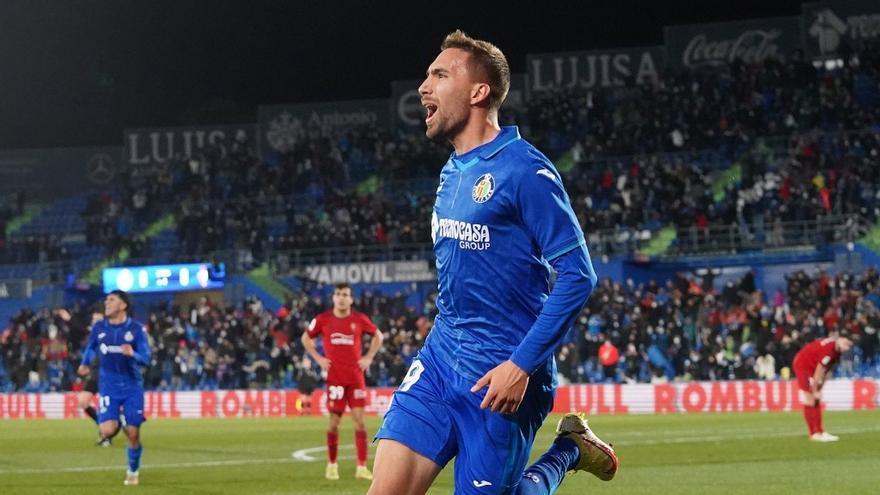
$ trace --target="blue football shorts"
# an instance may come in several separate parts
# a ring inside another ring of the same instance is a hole
[[[127,391],[101,391],[99,395],[99,401],[98,422],[101,423],[112,420],[117,422],[121,416],[124,416],[126,426],[139,427],[144,421],[144,394],[143,390],[134,389]]]
[[[375,438],[396,440],[442,467],[455,457],[455,494],[483,494],[508,493],[514,490],[522,477],[536,434],[552,407],[555,390],[550,373],[536,373],[532,375],[523,401],[517,413],[506,415],[479,408],[488,387],[476,393],[469,392],[475,381],[468,379],[455,372],[443,361],[434,357],[428,348],[422,348],[395,393],[389,409]]]

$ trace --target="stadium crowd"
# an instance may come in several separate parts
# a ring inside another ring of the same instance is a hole
[[[713,289],[712,274],[699,278],[679,275],[665,284],[634,285],[630,279],[622,283],[606,279],[597,287],[575,327],[557,354],[562,376],[575,382],[611,380],[630,382],[689,380],[759,379],[791,378],[791,361],[801,347],[815,338],[842,331],[853,335],[856,345],[851,355],[844,356],[837,376],[877,376],[877,348],[880,323],[880,277],[874,267],[858,275],[796,272],[787,277],[787,290],[765,295],[755,285],[751,272],[738,281],[727,281],[720,290]]]
[[[556,354],[561,382],[652,382],[677,380],[790,379],[793,355],[809,340],[843,330],[853,335],[856,345],[837,370],[837,376],[880,376],[877,330],[880,326],[880,275],[874,267],[858,275],[796,272],[787,279],[787,290],[770,295],[759,292],[751,273],[716,290],[711,276],[700,278],[681,275],[665,284],[602,280]],[[153,351],[152,362],[144,374],[147,389],[172,390],[303,387],[306,391],[320,384],[319,368],[305,354],[299,339],[312,317],[329,305],[319,297],[300,291],[274,314],[253,297],[242,306],[222,306],[204,298],[189,307],[152,307],[145,322]],[[88,307],[80,306],[65,310],[22,311],[0,335],[0,391],[55,391],[72,389],[78,380],[74,375],[92,316]],[[368,385],[397,386],[429,332],[436,310],[432,293],[419,308],[406,305],[407,294],[384,295],[364,291],[355,306],[370,316],[387,337],[368,372]]]
[[[63,261],[70,258],[66,248],[58,237],[54,235],[42,235],[10,236],[11,224],[15,218],[25,214],[27,199],[27,193],[23,190],[0,193],[0,264],[42,263],[56,261]]]
[[[858,213],[871,220],[877,217],[878,199],[876,157],[880,147],[880,48],[869,43],[841,68],[819,70],[796,54],[785,61],[768,60],[760,64],[731,63],[727,71],[668,70],[654,83],[632,88],[561,89],[535,95],[514,117],[525,135],[559,164],[586,233],[613,232],[628,240],[671,224],[681,229],[703,230],[716,225],[736,225],[748,232],[778,233],[779,223]],[[242,133],[231,142],[200,150],[196,156],[180,156],[161,169],[133,170],[119,177],[116,194],[93,198],[87,210],[89,242],[103,244],[111,253],[127,247],[137,259],[150,257],[150,245],[139,234],[148,223],[169,212],[175,215],[179,244],[173,257],[206,256],[217,250],[235,251],[245,267],[265,262],[272,252],[331,246],[376,246],[429,242],[427,226],[436,174],[448,154],[448,146],[426,140],[420,131],[391,131],[363,125],[348,128],[302,127],[278,155],[259,160],[252,138]],[[602,243],[592,242],[611,253],[633,246]],[[372,174],[383,179],[371,184]]]
[[[706,232],[714,225],[736,226],[750,235],[764,233],[771,245],[783,238],[782,222],[841,216],[880,219],[880,48],[869,44],[838,69],[818,69],[797,56],[750,65],[736,62],[719,72],[669,70],[656,83],[639,87],[560,90],[534,96],[515,117],[524,135],[558,163],[593,253],[632,252],[634,244],[605,241],[635,239],[669,225],[691,232]],[[421,132],[358,126],[343,129],[302,128],[279,155],[259,160],[252,137],[241,132],[229,141],[168,162],[167,166],[124,170],[109,192],[90,197],[84,212],[86,241],[114,253],[126,250],[130,259],[145,260],[155,253],[143,232],[150,224],[173,214],[177,241],[176,252],[160,252],[163,262],[195,256],[205,258],[224,250],[237,252],[235,269],[251,268],[273,258],[273,253],[334,247],[391,246],[428,243],[433,181],[449,147],[425,140]],[[665,284],[636,285],[630,281],[603,280],[558,353],[561,377],[573,382],[787,377],[793,353],[811,338],[843,327],[857,336],[857,346],[839,373],[876,373],[878,274],[872,269],[857,276],[793,273],[786,292],[760,294],[749,276],[716,292],[709,283],[681,276]],[[285,387],[320,381],[315,364],[304,358],[298,335],[325,302],[310,293],[297,293],[277,314],[267,311],[258,300],[226,308],[206,299],[188,308],[154,307],[146,320],[155,354],[146,375],[147,387],[158,389]],[[73,374],[91,318],[91,309],[83,305],[63,310],[22,310],[0,335],[0,390],[68,390],[76,384]],[[430,297],[420,308],[407,307],[401,295],[362,294],[358,304],[389,337],[369,372],[370,384],[395,386],[428,333],[436,309]],[[3,242],[0,258],[18,262],[64,259],[64,249],[57,239],[36,237]]]
[[[586,160],[592,161],[608,157],[692,150],[717,149],[725,157],[733,159],[739,150],[753,142],[757,137],[786,135],[819,129],[826,131],[872,127],[880,123],[880,93],[877,88],[880,72],[880,51],[876,43],[868,45],[853,58],[857,63],[833,70],[817,69],[796,52],[784,62],[770,59],[758,64],[747,64],[737,60],[729,64],[727,71],[669,70],[661,74],[656,84],[646,84],[629,89],[603,88],[560,90],[540,95],[530,103],[527,117],[531,138],[539,148],[558,156],[572,149]]]

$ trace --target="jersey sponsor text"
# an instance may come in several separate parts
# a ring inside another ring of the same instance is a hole
[[[467,222],[451,219],[440,218],[437,224],[437,228],[436,237],[444,237],[458,240],[460,249],[479,250],[485,250],[490,248],[490,231],[488,225]]]

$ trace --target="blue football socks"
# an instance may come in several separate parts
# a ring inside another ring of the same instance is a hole
[[[576,466],[580,456],[580,452],[576,443],[569,438],[558,438],[541,458],[525,470],[516,492],[519,495],[548,495],[554,493],[562,481],[567,471],[571,470]]]
[[[143,448],[143,445],[139,445],[139,447],[135,449],[129,447],[127,451],[128,457],[129,472],[137,472],[139,468],[140,460]]]

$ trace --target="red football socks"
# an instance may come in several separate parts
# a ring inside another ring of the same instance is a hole
[[[804,406],[804,415],[810,434],[818,433],[822,432],[821,415],[820,407],[818,406]]]
[[[368,451],[367,434],[365,430],[355,430],[355,440],[357,453],[358,465],[361,466],[365,466],[367,461]]]
[[[338,445],[338,433],[328,431],[327,434],[328,459],[329,463],[337,463]]]

